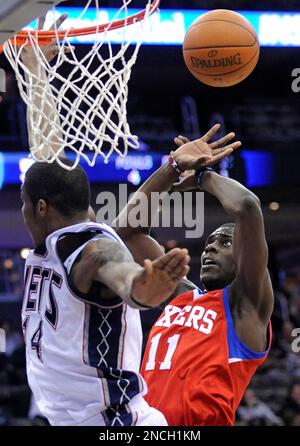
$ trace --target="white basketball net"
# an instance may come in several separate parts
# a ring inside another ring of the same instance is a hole
[[[59,48],[58,56],[49,63],[44,56],[43,47],[38,44],[37,34],[28,37],[36,57],[38,69],[33,74],[23,63],[21,57],[22,48],[13,41],[7,42],[4,46],[4,52],[15,72],[21,96],[26,104],[31,126],[31,156],[38,161],[46,161],[50,163],[56,160],[65,168],[72,169],[77,165],[82,156],[91,167],[95,164],[98,155],[102,156],[106,163],[113,152],[125,157],[129,148],[137,149],[139,146],[137,136],[131,134],[127,118],[128,81],[141,44],[146,21],[149,15],[150,0],[146,0],[146,14],[143,20],[127,27],[126,18],[130,15],[128,10],[133,0],[118,0],[115,5],[121,7],[103,32],[93,34],[94,43],[89,51],[80,59],[67,34],[61,41],[55,31],[56,44]],[[89,0],[78,18],[83,19],[88,9],[95,6],[97,13],[95,20],[100,24],[107,23],[107,17],[103,18],[98,0]],[[66,166],[60,158],[66,153],[67,157],[71,150],[75,155],[73,167]],[[117,30],[110,30],[113,21],[125,18],[125,25]],[[54,9],[50,14],[52,23],[59,15]],[[117,36],[122,41],[117,45],[112,45],[111,40]],[[67,20],[64,26],[70,28]]]

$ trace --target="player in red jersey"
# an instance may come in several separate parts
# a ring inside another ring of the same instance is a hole
[[[258,198],[238,182],[221,176],[205,167],[239,146],[238,142],[224,147],[235,135],[231,133],[213,144],[207,143],[218,129],[217,124],[201,139],[191,142],[182,137],[175,139],[180,146],[172,155],[172,162],[163,166],[138,189],[150,198],[151,192],[169,191],[178,176],[177,170],[183,171],[201,167],[200,171],[187,177],[176,189],[187,190],[197,186],[215,196],[235,223],[222,225],[208,237],[201,258],[201,268],[200,277],[206,291],[202,291],[186,280],[182,281],[174,299],[168,303],[160,317],[150,332],[142,366],[142,373],[148,385],[148,394],[146,398],[151,405],[162,411],[170,425],[234,425],[235,412],[250,380],[257,368],[267,356],[271,339],[270,317],[273,309],[273,292],[267,267],[268,253],[262,212]],[[142,262],[145,257],[152,259],[161,255],[161,247],[141,228],[122,227],[118,230],[137,261]],[[124,226],[126,212],[119,216],[119,223]],[[134,206],[135,196],[127,205],[127,212]]]

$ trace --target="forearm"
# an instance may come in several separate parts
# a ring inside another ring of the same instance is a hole
[[[233,218],[237,218],[254,208],[260,207],[258,198],[248,189],[238,182],[232,179],[224,177],[214,172],[206,172],[203,176],[201,184],[201,189],[215,196],[221,204],[226,212]]]
[[[159,193],[168,192],[178,178],[178,173],[167,163],[157,170],[138,190],[133,196],[125,207],[121,212],[113,223],[120,237],[124,239],[131,236],[136,233],[143,232],[151,227],[152,218],[158,213],[158,200],[154,200],[155,204],[151,201],[151,196],[154,192]],[[143,216],[148,215],[148,220],[147,227],[134,227],[130,226],[130,220],[128,217],[131,211],[138,204],[140,209]],[[142,193],[145,198],[141,201],[138,200]],[[140,208],[141,204],[145,209]]]
[[[106,239],[100,239],[99,241],[91,242],[84,249],[81,261],[72,269],[72,280],[74,284],[81,292],[88,293],[94,281],[102,282],[105,285],[131,307],[143,309],[145,297],[143,290],[136,297],[132,290],[134,279],[145,270],[141,266],[134,262],[131,254],[124,246],[114,241]],[[133,297],[137,301],[132,301]]]
[[[29,147],[35,149],[34,153],[38,159],[43,160],[48,158],[58,152],[62,144],[62,135],[59,118],[58,114],[49,83],[46,72],[42,65],[38,62],[34,63],[27,62],[25,65],[28,71],[25,70],[25,78],[27,83],[34,82],[35,84],[31,98],[32,106],[27,108],[27,124],[29,139]],[[35,150],[38,146],[38,151]]]
[[[137,308],[137,307],[132,301],[132,289],[133,281],[137,274],[141,272],[143,269],[141,266],[133,262],[124,262],[120,263],[112,262],[108,262],[99,269],[97,275],[97,279],[101,281],[117,295],[121,298],[132,307]],[[135,296],[139,303],[143,304],[143,296]]]

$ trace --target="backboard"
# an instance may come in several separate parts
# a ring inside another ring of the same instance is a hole
[[[14,35],[33,20],[43,15],[54,6],[61,2],[63,0],[48,0],[44,1],[38,0],[0,0],[0,45]]]

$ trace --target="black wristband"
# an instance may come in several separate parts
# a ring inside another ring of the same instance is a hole
[[[141,309],[150,309],[154,307],[150,306],[147,305],[143,304],[142,304],[135,299],[132,296],[130,297],[133,302],[138,306],[142,308],[139,309],[143,310]]]
[[[202,181],[203,176],[205,172],[210,171],[210,172],[214,172],[214,170],[210,167],[205,167],[196,171],[195,175],[197,179],[197,183],[199,188],[201,189]]]

